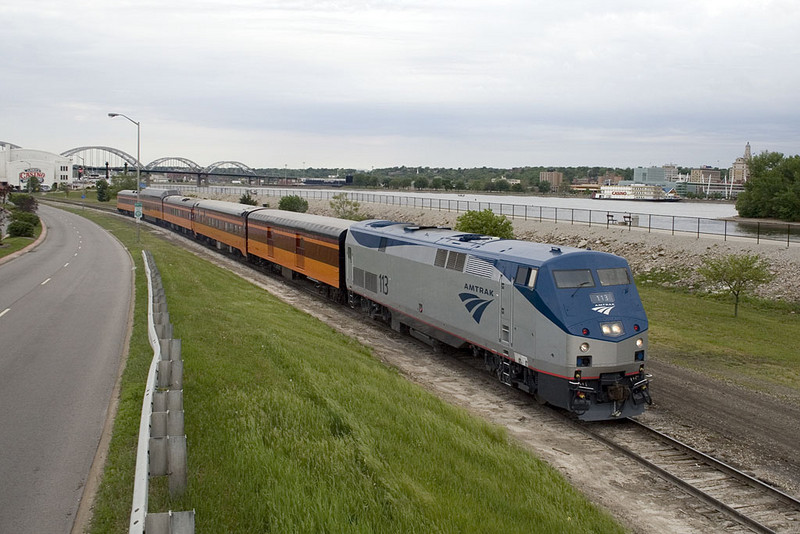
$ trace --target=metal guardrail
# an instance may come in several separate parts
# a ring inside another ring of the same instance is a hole
[[[194,534],[195,511],[180,512],[148,513],[149,477],[168,475],[170,495],[180,495],[185,491],[187,484],[187,446],[184,428],[183,395],[182,387],[183,371],[180,339],[172,339],[172,326],[170,322],[162,281],[151,254],[143,250],[143,256],[148,285],[148,337],[154,352],[147,379],[141,413],[133,496],[129,528],[130,534]]]
[[[768,221],[743,221],[672,215],[664,215],[608,210],[600,210],[498,202],[482,200],[443,198],[437,195],[421,196],[353,191],[336,191],[298,188],[232,187],[215,186],[201,187],[176,184],[171,184],[164,187],[203,194],[218,194],[241,195],[245,191],[269,197],[296,195],[312,200],[330,200],[335,195],[345,193],[348,199],[354,201],[460,213],[472,210],[489,210],[512,218],[568,224],[584,224],[590,226],[619,226],[651,232],[657,231],[697,236],[716,236],[723,239],[734,238],[755,240],[757,244],[768,242],[789,246],[800,245],[800,224]]]

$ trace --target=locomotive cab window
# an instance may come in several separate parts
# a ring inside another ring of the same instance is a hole
[[[526,286],[530,288],[534,288],[537,275],[538,269],[529,267],[519,266],[515,278],[515,284],[523,286]]]
[[[601,286],[627,285],[631,283],[631,282],[627,268],[613,268],[609,269],[598,269],[597,272]]]
[[[595,287],[595,284],[590,269],[577,269],[575,270],[554,270],[553,273],[557,288],[561,289],[568,288]]]

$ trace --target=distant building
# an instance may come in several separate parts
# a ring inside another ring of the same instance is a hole
[[[30,178],[36,178],[40,184],[48,186],[67,184],[72,182],[73,171],[72,162],[69,158],[44,151],[19,148],[11,148],[7,145],[0,145],[0,182],[7,182],[11,188],[22,190],[26,189]]]
[[[668,164],[661,167],[664,169],[665,177],[666,181],[674,182],[678,181],[679,175],[678,167],[673,164]]]
[[[749,178],[749,162],[751,158],[751,148],[749,142],[746,145],[743,157],[737,157],[730,171],[731,179],[733,183],[745,183]]]
[[[605,174],[597,181],[603,185],[616,185],[625,178],[617,174],[610,170],[607,170]]]
[[[633,183],[656,184],[660,184],[667,181],[665,169],[661,167],[650,167],[646,168],[640,167],[634,168]]]
[[[540,182],[547,182],[551,184],[551,189],[556,189],[562,184],[563,180],[563,173],[558,171],[540,171],[539,178]]]
[[[709,166],[701,166],[700,168],[692,169],[691,172],[690,182],[699,183],[717,183],[721,182],[721,173],[720,171]]]

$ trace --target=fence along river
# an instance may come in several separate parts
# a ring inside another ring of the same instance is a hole
[[[183,193],[194,193],[199,196],[212,195],[240,195],[247,191],[256,196],[277,197],[296,195],[312,200],[330,200],[333,196],[346,193],[349,200],[367,203],[374,203],[455,212],[491,209],[494,213],[516,218],[570,224],[585,224],[591,226],[623,225],[649,231],[665,231],[673,233],[719,236],[724,239],[733,238],[749,239],[791,246],[800,244],[800,224],[776,221],[734,220],[738,214],[733,203],[716,201],[651,202],[644,201],[603,200],[563,197],[478,195],[474,194],[381,192],[333,189],[211,186],[201,187],[179,185],[156,185],[155,187],[180,189]]]

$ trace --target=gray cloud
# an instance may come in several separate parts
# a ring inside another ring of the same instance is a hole
[[[730,164],[749,140],[755,149],[797,153],[800,146],[798,28],[800,8],[790,0],[689,0],[653,2],[569,0],[557,3],[508,0],[488,4],[474,0],[429,2],[381,1],[185,2],[9,1],[0,6],[0,17],[9,22],[1,37],[0,139],[54,152],[86,144],[129,145],[131,131],[106,119],[107,111],[124,112],[142,121],[145,137],[143,160],[168,155],[241,160],[257,166],[302,165],[363,167],[414,164],[458,166],[581,165]]]

